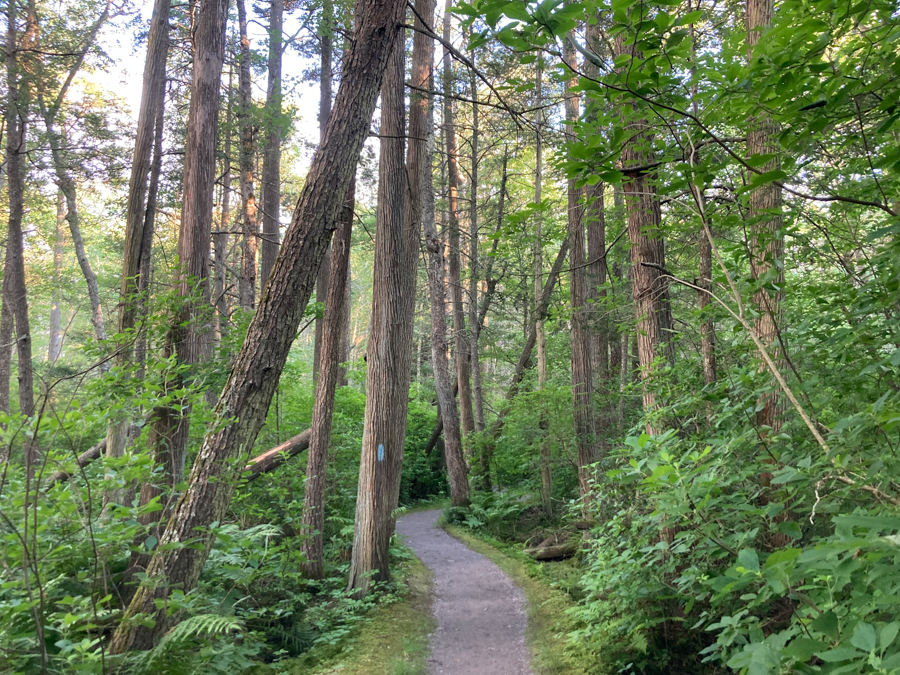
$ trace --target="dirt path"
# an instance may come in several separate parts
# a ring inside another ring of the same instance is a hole
[[[436,510],[410,514],[398,520],[397,529],[423,563],[432,570],[435,583],[434,613],[438,626],[432,638],[429,671],[431,675],[532,675],[524,635],[527,619],[524,608],[525,601],[522,591],[493,563],[434,526],[441,512]]]

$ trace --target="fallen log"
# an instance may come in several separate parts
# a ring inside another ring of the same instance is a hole
[[[312,433],[312,429],[308,429],[281,444],[251,459],[245,467],[244,472],[244,478],[250,482],[279,467],[286,461],[308,449]]]
[[[525,553],[534,559],[540,561],[549,561],[566,559],[574,556],[577,551],[577,545],[570,543],[564,543],[558,545],[540,546],[533,548],[525,549]]]

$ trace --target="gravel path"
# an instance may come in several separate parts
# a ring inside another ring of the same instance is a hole
[[[435,583],[434,613],[438,627],[432,638],[429,671],[431,675],[532,675],[524,634],[527,620],[523,593],[496,565],[435,526],[440,510],[414,513],[401,518],[397,524],[397,529],[422,562],[432,570]]]

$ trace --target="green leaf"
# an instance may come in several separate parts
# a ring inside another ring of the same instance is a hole
[[[881,631],[879,638],[881,649],[884,650],[892,644],[897,635],[900,630],[900,622],[895,621],[884,626]]]
[[[874,627],[870,624],[864,621],[860,621],[854,629],[850,642],[851,644],[859,649],[870,653],[874,651],[876,646],[876,633]]]
[[[839,623],[837,615],[832,611],[827,611],[819,616],[810,624],[810,628],[825,635],[833,640],[837,640],[839,629]]]
[[[834,663],[862,658],[864,654],[854,649],[847,647],[838,647],[825,652],[821,652],[816,654],[819,658],[828,663]]]
[[[740,566],[750,571],[757,572],[759,571],[759,560],[757,552],[753,549],[748,548],[740,551],[738,555],[738,561]]]
[[[801,637],[793,640],[790,644],[786,646],[782,652],[784,655],[801,662],[805,662],[817,653],[825,646],[819,641],[808,638]]]

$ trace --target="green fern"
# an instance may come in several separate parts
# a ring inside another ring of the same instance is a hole
[[[161,673],[159,666],[165,665],[167,674],[181,672],[171,659],[165,658],[191,639],[207,639],[230,633],[243,631],[244,627],[242,622],[233,616],[214,614],[201,614],[186,619],[178,624],[162,638],[157,646],[150,650],[139,655],[134,664],[133,673],[137,675],[145,673]],[[185,662],[183,666],[186,672],[189,668],[189,664]]]

